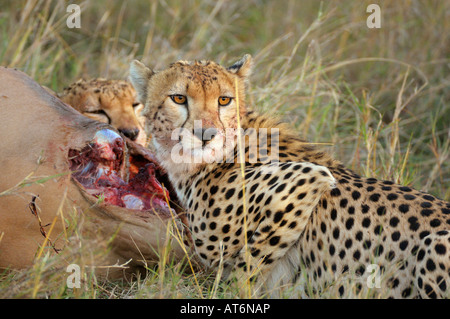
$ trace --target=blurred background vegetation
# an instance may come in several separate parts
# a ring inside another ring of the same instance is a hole
[[[28,74],[38,82],[58,92],[64,87],[80,78],[102,77],[114,79],[127,79],[129,63],[136,58],[158,71],[179,59],[209,59],[229,66],[247,52],[254,56],[255,65],[249,86],[248,103],[259,111],[280,115],[294,125],[305,138],[321,145],[347,166],[363,175],[392,180],[428,192],[450,201],[450,1],[388,0],[352,1],[287,0],[281,1],[255,0],[241,1],[183,0],[115,1],[109,0],[71,1],[81,6],[81,28],[70,29],[66,26],[68,1],[56,0],[0,0],[0,65],[18,68]],[[161,267],[142,282],[135,283],[125,289],[91,282],[93,288],[75,296],[94,297],[198,297],[191,279],[181,276],[178,267]],[[45,280],[43,293],[26,279],[36,275],[32,270],[0,285],[0,296],[18,296],[10,289],[13,283],[30,286],[36,297],[67,296],[65,285],[56,280]],[[368,29],[366,6],[377,2],[381,8],[381,29]],[[214,297],[217,291],[214,287],[201,293]],[[47,274],[55,274],[50,263],[46,263]],[[53,292],[48,286],[53,282],[59,282]],[[28,296],[21,287],[19,296]]]
[[[127,78],[129,62],[135,58],[158,70],[179,59],[209,59],[228,65],[246,53],[252,54],[256,62],[250,85],[248,99],[254,108],[284,116],[310,141],[321,143],[347,165],[360,173],[393,180],[430,192],[444,199],[450,200],[449,146],[450,102],[450,1],[380,1],[382,24],[380,29],[368,29],[366,8],[372,1],[335,1],[297,0],[276,1],[260,0],[238,1],[185,0],[113,1],[73,1],[81,6],[81,28],[69,29],[66,24],[68,2],[45,0],[15,1],[3,0],[0,9],[0,64],[21,69],[41,84],[58,91],[70,83],[82,77]]]

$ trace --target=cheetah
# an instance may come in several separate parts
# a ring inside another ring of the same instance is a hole
[[[110,124],[119,130],[123,135],[140,144],[145,146],[147,143],[147,137],[143,128],[143,119],[140,115],[144,106],[136,100],[136,91],[129,82],[121,80],[108,80],[101,78],[87,80],[81,79],[65,88],[61,93],[57,95],[61,100],[74,108],[84,115],[92,119],[105,123]]]
[[[158,160],[165,169],[181,203],[188,212],[189,227],[192,233],[196,255],[206,267],[241,287],[252,285],[257,296],[277,297],[287,290],[292,296],[308,297],[334,287],[342,298],[360,296],[375,290],[383,298],[432,298],[449,296],[450,276],[450,204],[426,193],[388,181],[360,176],[323,151],[298,137],[297,133],[287,124],[256,112],[245,105],[245,87],[252,68],[252,57],[246,55],[228,69],[212,61],[178,61],[161,71],[155,72],[135,59],[130,66],[130,79],[136,89],[139,101],[145,104],[146,132],[152,134]]]

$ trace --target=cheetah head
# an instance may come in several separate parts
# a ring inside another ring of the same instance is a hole
[[[110,124],[117,129],[124,135],[137,143],[145,146],[147,142],[147,137],[143,129],[143,119],[139,116],[144,106],[136,100],[136,91],[129,82],[120,80],[107,80],[98,78],[89,80],[80,80],[68,86],[59,96],[62,101],[68,104],[77,110],[85,116],[100,122]]]
[[[150,135],[157,150],[157,156],[168,172],[192,173],[208,163],[224,160],[234,150],[238,124],[237,118],[238,110],[241,117],[245,112],[245,81],[251,72],[252,60],[250,55],[245,55],[241,60],[226,69],[213,61],[178,61],[165,70],[155,72],[138,61],[132,61],[130,69],[130,79],[137,92],[138,100],[145,105],[143,115],[146,119],[146,131]]]

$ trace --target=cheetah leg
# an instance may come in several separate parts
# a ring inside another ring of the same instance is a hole
[[[250,279],[253,283],[253,289],[258,296],[267,291],[272,295],[280,284],[290,281],[295,274],[290,271],[274,274],[273,269],[284,269],[287,267],[279,267],[279,263],[283,258],[289,261],[293,258],[298,259],[293,257],[285,258],[286,254],[298,241],[300,236],[306,225],[308,219],[317,203],[304,202],[297,206],[303,210],[304,214],[298,218],[295,227],[286,227],[277,231],[266,231],[267,227],[273,224],[272,219],[267,219],[260,223],[252,237],[248,239],[247,247],[243,247],[239,252],[235,260],[234,267],[230,276],[237,280],[239,287],[248,287]],[[298,262],[292,261],[290,263],[298,264]],[[290,267],[296,269],[299,267]]]
[[[450,231],[440,231],[424,238],[421,243],[417,256],[417,262],[415,270],[415,284],[422,298],[450,298]]]

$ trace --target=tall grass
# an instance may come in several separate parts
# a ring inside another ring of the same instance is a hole
[[[0,65],[20,68],[40,83],[56,91],[81,77],[127,78],[129,62],[136,58],[158,70],[178,59],[211,59],[224,64],[231,64],[245,53],[253,54],[255,67],[249,86],[248,104],[260,111],[283,115],[308,140],[319,143],[347,166],[361,174],[391,180],[429,192],[445,200],[450,200],[450,102],[449,50],[450,46],[450,3],[446,1],[381,1],[382,29],[369,29],[366,25],[366,6],[374,1],[226,1],[198,0],[150,1],[81,1],[81,29],[69,29],[66,25],[66,2],[54,0],[2,1],[0,11]],[[200,275],[198,283],[192,276],[182,274],[183,265],[169,261],[155,269],[149,269],[148,277],[131,283],[99,283],[90,279],[90,288],[78,293],[78,297],[92,298],[149,297],[214,297],[234,296],[235,292],[223,284],[217,284],[206,274]],[[33,282],[24,280],[37,272],[33,269],[24,273],[8,273],[0,285],[0,296],[29,296],[21,285],[31,286]],[[40,285],[36,297],[74,296],[61,282],[59,287]],[[43,273],[55,276],[52,257],[43,261]]]

